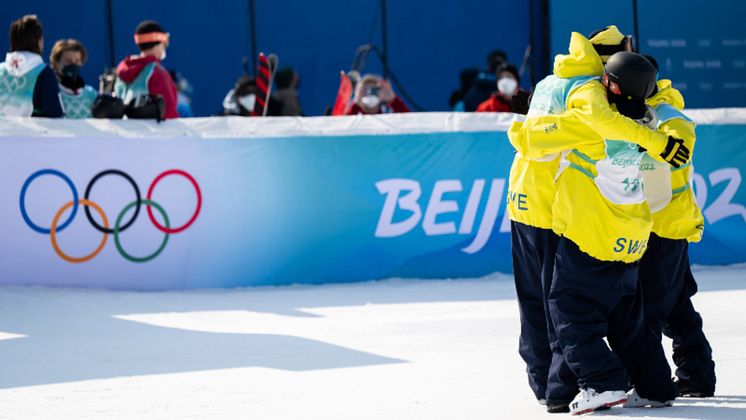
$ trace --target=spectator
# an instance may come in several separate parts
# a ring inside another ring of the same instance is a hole
[[[256,107],[256,98],[258,90],[255,78],[245,75],[237,80],[235,87],[228,92],[223,101],[223,110],[219,115],[228,116],[232,115],[237,116],[251,117]],[[280,104],[270,96],[267,113],[268,116],[277,116],[280,112]]]
[[[59,81],[60,98],[65,118],[76,119],[92,117],[92,106],[97,96],[97,92],[93,87],[86,85],[80,74],[81,69],[87,60],[87,52],[83,44],[74,39],[59,40],[54,44],[50,57],[50,63]]]
[[[502,63],[498,68],[496,72],[497,85],[497,91],[488,99],[483,102],[477,107],[476,112],[511,112],[511,103],[515,95],[523,90],[519,87],[520,81],[518,70],[514,65],[507,63]]]
[[[352,106],[346,115],[367,114],[398,113],[410,112],[408,106],[399,98],[394,93],[389,81],[383,79],[379,76],[369,74],[363,77],[358,83],[356,87]]]
[[[59,97],[59,87],[53,70],[43,63],[42,55],[44,42],[42,26],[36,15],[27,15],[11,23],[10,29],[10,51],[6,56],[6,61],[0,64],[0,116],[29,116],[55,118],[59,118],[63,116],[62,108]]]
[[[507,56],[502,50],[494,50],[487,56],[487,70],[478,72],[476,79],[464,97],[464,110],[467,112],[474,112],[479,105],[490,97],[496,90],[496,81],[495,76],[497,68],[503,63],[507,62]]]
[[[478,68],[468,68],[462,70],[459,75],[460,85],[460,89],[452,92],[451,96],[449,99],[449,108],[454,112],[464,112],[465,110],[464,98],[476,79],[479,72]]]
[[[279,108],[279,115],[284,116],[303,116],[297,90],[300,85],[300,79],[297,71],[290,67],[285,67],[276,73],[274,81],[274,91],[271,96],[278,102]]]
[[[166,50],[169,44],[170,37],[156,21],[148,20],[142,22],[137,26],[134,37],[135,42],[140,50],[140,54],[127,57],[119,63],[116,71],[118,80],[115,85],[115,95],[128,104],[140,96],[154,95],[162,97],[165,107],[164,119],[178,118],[177,107],[177,88],[168,71],[160,64],[166,58]]]

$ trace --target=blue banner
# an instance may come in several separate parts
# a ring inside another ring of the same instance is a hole
[[[694,170],[693,185],[698,204],[705,218],[705,231],[701,241],[690,246],[691,261],[696,264],[728,264],[746,261],[746,185],[743,185],[743,176],[746,172],[746,124],[743,125],[698,125],[697,130],[697,142],[695,147],[693,164]]]
[[[505,214],[507,179],[514,153],[505,134],[512,115],[427,114],[403,116],[246,120],[202,119],[160,125],[134,121],[94,122],[3,120],[0,163],[4,170],[0,191],[6,199],[0,202],[0,230],[5,238],[0,255],[0,285],[59,285],[144,290],[362,281],[392,277],[459,278],[511,271],[509,224]],[[706,220],[703,242],[690,247],[694,264],[726,264],[746,261],[746,190],[741,181],[746,169],[746,125],[699,124],[693,185]]]

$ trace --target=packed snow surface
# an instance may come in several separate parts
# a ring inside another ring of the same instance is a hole
[[[568,415],[549,415],[536,403],[528,387],[523,362],[517,354],[519,322],[512,277],[497,274],[475,280],[390,280],[358,284],[146,293],[72,289],[28,288],[0,288],[0,418],[5,419],[203,419],[505,419],[562,418]],[[694,299],[714,350],[718,379],[715,399],[678,399],[672,409],[616,409],[592,415],[607,418],[746,419],[746,265],[725,267],[694,268],[701,289]],[[670,355],[670,340],[663,342]]]

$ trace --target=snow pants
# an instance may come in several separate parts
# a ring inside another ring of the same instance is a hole
[[[538,228],[513,221],[511,225],[512,255],[515,284],[519,309],[521,326],[519,342],[519,353],[527,366],[528,382],[538,401],[545,399],[548,405],[567,403],[571,401],[578,392],[577,379],[565,363],[550,319],[546,300],[551,284],[556,248],[559,237],[550,230]]]
[[[631,382],[641,397],[659,401],[675,400],[676,390],[671,378],[671,373],[660,340],[644,320],[641,290],[638,286],[638,263],[631,264],[598,260],[581,251],[577,245],[565,237],[561,237],[558,242],[552,286],[548,298],[548,307],[565,361],[578,379],[578,385],[582,388],[592,388],[599,392],[614,390],[628,390]]]
[[[660,237],[655,234],[651,234],[647,249],[640,262],[639,276],[643,294],[645,315],[649,324],[660,340],[662,333],[673,339],[673,359],[677,367],[676,376],[689,381],[692,387],[699,390],[714,392],[716,380],[711,347],[703,331],[703,323],[700,315],[694,308],[690,298],[697,292],[697,285],[690,268],[688,256],[688,242],[684,240],[673,240]]]

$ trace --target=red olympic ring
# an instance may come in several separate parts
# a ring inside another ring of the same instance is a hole
[[[188,228],[196,219],[201,209],[202,203],[202,197],[200,188],[195,179],[185,171],[177,169],[173,169],[164,172],[157,176],[151,184],[147,193],[147,200],[151,200],[153,191],[157,183],[163,178],[170,175],[181,175],[188,179],[194,187],[197,194],[197,204],[195,212],[188,222],[179,227],[169,228],[162,226],[154,217],[151,206],[146,206],[149,218],[155,227],[162,232],[169,234],[173,234],[178,233]]]

